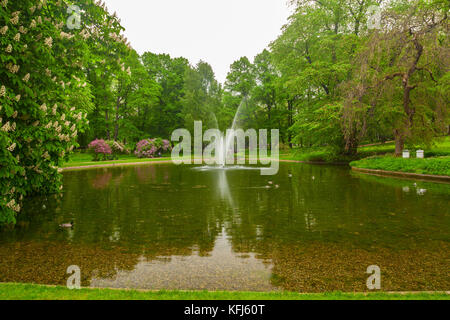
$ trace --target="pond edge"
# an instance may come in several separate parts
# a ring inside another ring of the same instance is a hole
[[[375,169],[371,169],[352,167],[352,170],[366,174],[368,174],[380,176],[389,176],[405,178],[414,178],[422,180],[429,180],[450,183],[450,176],[435,175],[423,174],[403,172],[393,171],[379,170]]]

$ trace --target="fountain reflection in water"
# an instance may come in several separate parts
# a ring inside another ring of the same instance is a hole
[[[213,170],[218,171],[217,186],[221,198],[227,201],[230,207],[234,210],[236,209],[230,190],[226,173],[229,170],[260,170],[263,169],[255,166],[227,165],[227,162],[233,162],[235,156],[234,152],[235,150],[234,146],[235,140],[234,132],[238,129],[242,128],[243,122],[241,118],[242,112],[247,104],[247,99],[244,98],[238,107],[230,129],[230,134],[225,136],[220,130],[217,118],[215,114],[212,114],[212,119],[214,127],[220,132],[220,136],[216,142],[216,151],[215,166],[207,165],[208,166],[195,167],[194,170],[205,171],[209,171]]]

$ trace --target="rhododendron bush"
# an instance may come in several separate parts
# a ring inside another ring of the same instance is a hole
[[[103,160],[107,160],[107,155],[111,155],[112,154],[112,150],[110,146],[103,140],[96,139],[89,144],[88,148],[93,152],[94,156],[94,161],[100,160],[100,157],[103,156]]]
[[[146,139],[142,140],[137,143],[136,148],[135,155],[141,158],[150,158],[159,157],[163,154],[171,150],[172,149],[170,141],[157,138],[155,139]]]
[[[105,9],[90,0],[75,1],[82,11],[80,28],[69,28],[67,22],[69,17],[68,8],[73,2],[51,0],[47,1],[35,0],[0,0],[0,195],[0,224],[14,223],[16,215],[20,210],[24,197],[35,194],[60,192],[62,188],[61,176],[57,169],[77,145],[77,135],[86,129],[88,122],[86,118],[87,113],[92,107],[92,98],[90,85],[86,81],[86,66],[94,67],[99,62],[91,48],[98,48],[100,40],[112,52],[116,52],[115,45],[127,46],[122,39],[109,35],[122,30],[117,18],[110,16]]]
[[[129,151],[123,143],[116,141],[106,141],[102,139],[97,139],[93,141],[88,145],[89,150],[93,153],[94,157],[93,161],[106,160],[117,160],[119,155],[127,154],[131,153]]]

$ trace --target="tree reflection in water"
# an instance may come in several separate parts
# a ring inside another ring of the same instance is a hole
[[[158,289],[195,289],[272,290],[277,288],[300,291],[365,290],[366,267],[374,263],[383,268],[383,290],[448,290],[449,214],[450,187],[446,185],[395,179],[374,179],[351,174],[343,167],[282,164],[278,175],[269,179],[281,187],[266,188],[269,178],[260,176],[257,170],[199,171],[186,166],[154,165],[69,172],[64,175],[65,193],[62,199],[35,198],[28,201],[15,229],[0,232],[0,281],[8,281],[65,284],[67,266],[75,264],[81,267],[84,285]],[[75,220],[72,234],[58,228],[59,222]],[[413,191],[418,188],[428,190],[424,195]]]

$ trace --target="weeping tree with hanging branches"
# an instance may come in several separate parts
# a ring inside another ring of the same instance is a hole
[[[357,67],[351,81],[347,83],[347,95],[344,105],[344,125],[347,143],[352,143],[351,139],[360,139],[371,130],[390,130],[395,140],[397,157],[401,155],[405,145],[429,145],[435,136],[445,134],[448,127],[449,115],[450,58],[448,21],[449,3],[445,1],[395,1],[383,12],[380,30],[374,30],[356,59]]]

